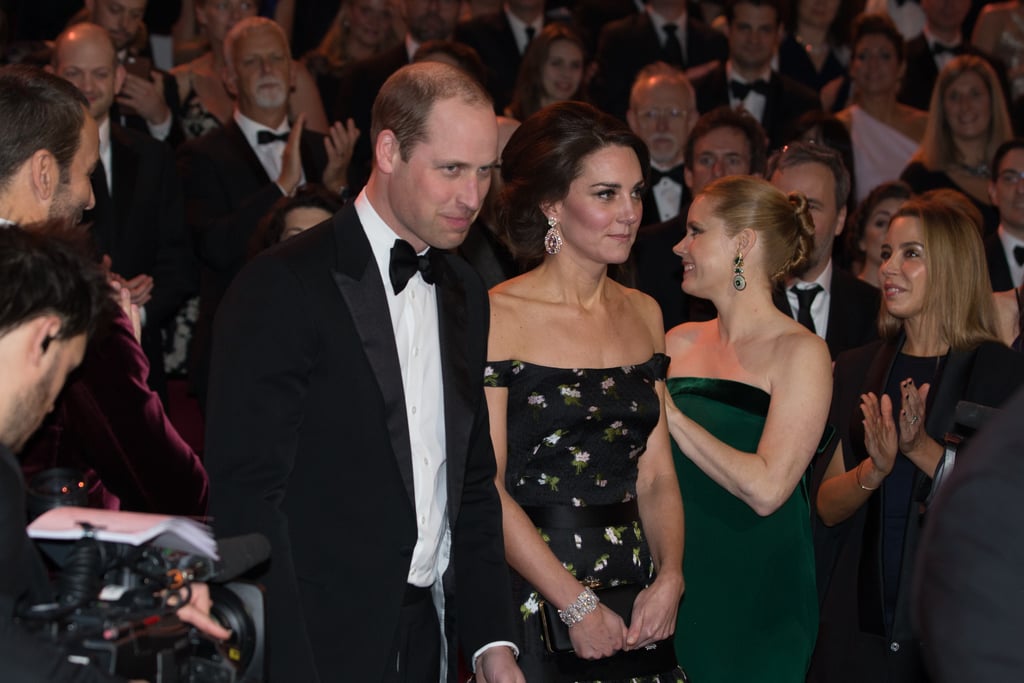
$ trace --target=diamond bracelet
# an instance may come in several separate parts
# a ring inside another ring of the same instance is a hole
[[[574,602],[570,604],[563,610],[559,610],[558,614],[563,623],[568,627],[572,627],[579,623],[586,615],[596,610],[599,602],[598,596],[594,593],[590,587],[584,587],[584,590],[579,595]]]

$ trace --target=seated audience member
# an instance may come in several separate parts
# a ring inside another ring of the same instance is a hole
[[[912,190],[902,181],[890,181],[877,186],[860,204],[847,222],[844,238],[846,246],[843,252],[851,258],[850,271],[859,279],[877,288],[882,287],[879,269],[882,263],[881,250],[891,218],[907,199],[912,196]]]
[[[111,104],[125,77],[124,67],[117,61],[113,44],[107,32],[96,24],[82,23],[73,26],[57,37],[53,53],[52,70],[79,88],[90,102],[90,114],[98,122],[100,141],[100,162],[92,174],[91,181],[96,205],[84,218],[92,223],[90,232],[99,250],[143,314],[142,345],[149,363],[148,385],[166,398],[161,331],[171,320],[186,298],[198,290],[198,276],[190,236],[185,227],[182,193],[172,151],[167,146],[111,120],[109,115]]]
[[[224,49],[225,37],[234,25],[243,19],[257,15],[258,5],[254,0],[195,0],[194,12],[196,20],[208,39],[208,49],[190,61],[171,70],[179,104],[178,114],[185,140],[193,139],[212,129],[227,125],[231,120],[238,95],[224,79],[228,64]],[[296,120],[300,114],[305,114],[306,128],[321,133],[328,132],[327,118],[314,80],[305,67],[297,62],[291,64],[292,81],[288,96],[289,120]]]
[[[906,66],[898,101],[920,110],[929,110],[932,94],[941,71],[955,58],[960,55],[974,56],[985,61],[992,68],[998,83],[1005,84],[1005,67],[990,55],[970,44],[962,34],[962,28],[972,5],[971,0],[921,0],[920,5],[925,14],[926,21],[921,34],[909,40],[906,45]],[[1005,96],[1000,87],[999,96],[1006,106]]]
[[[850,72],[857,95],[855,103],[839,112],[838,117],[849,131],[853,144],[855,201],[860,202],[880,183],[897,179],[918,148],[924,136],[928,114],[896,101],[901,79],[906,69],[902,35],[886,15],[861,15],[854,24],[852,45],[853,51]]]
[[[851,177],[850,196],[847,202],[848,215],[857,207],[853,197],[855,189],[854,151],[849,131],[834,114],[816,110],[807,112],[796,119],[792,126],[791,141],[801,141],[825,146],[838,152]]]
[[[889,16],[897,27],[905,40],[913,39],[920,35],[925,24],[926,18],[919,0],[866,0],[863,13],[880,14],[885,14]]]
[[[80,657],[73,659],[56,642],[27,631],[19,618],[26,607],[56,601],[42,559],[25,532],[26,514],[25,486],[16,456],[52,405],[69,373],[80,363],[93,334],[113,306],[108,285],[100,268],[86,260],[85,251],[68,241],[68,223],[58,218],[46,223],[0,230],[0,282],[19,282],[19,286],[0,289],[0,373],[4,378],[0,390],[0,573],[0,652],[4,665],[4,680],[23,682],[82,683],[122,681],[94,665],[82,665]],[[230,632],[209,618],[209,592],[204,584],[193,584],[191,604],[178,611],[178,616],[218,639],[229,637]]]
[[[630,107],[626,115],[629,126],[647,145],[651,160],[647,186],[645,191],[641,226],[667,221],[678,215],[689,203],[684,176],[684,155],[687,138],[698,117],[693,89],[682,70],[661,62],[657,62],[641,69],[630,93]]]
[[[159,397],[144,384],[150,367],[137,339],[139,318],[126,289],[118,287],[126,312],[116,316],[109,332],[89,344],[81,367],[53,406],[52,413],[21,455],[22,466],[27,478],[40,471],[56,467],[73,467],[85,472],[93,505],[139,511],[194,515],[205,515],[207,499],[207,476],[198,458],[168,422]],[[6,223],[28,226],[48,218],[59,218],[75,225],[94,201],[89,175],[99,159],[99,137],[96,122],[88,112],[88,100],[71,83],[37,69],[22,67],[0,68],[0,120],[7,122],[0,130],[0,215]]]
[[[837,360],[830,423],[837,427],[837,437],[816,468],[810,490],[816,513],[829,532],[820,536],[819,557],[827,558],[819,582],[823,592],[820,631],[808,681],[836,683],[882,680],[917,683],[927,681],[921,658],[921,645],[911,629],[911,580],[923,558],[917,555],[923,506],[942,455],[944,434],[952,428],[956,404],[962,400],[998,407],[1024,383],[1024,359],[999,342],[980,235],[967,202],[941,196],[909,200],[893,217],[883,247],[882,275],[886,294],[879,318],[882,340],[844,354]],[[919,566],[921,571],[931,572],[935,567]]]
[[[342,207],[342,200],[316,183],[300,187],[293,196],[281,197],[261,220],[253,236],[249,246],[249,258],[274,245],[292,237],[328,219]]]
[[[934,189],[947,188],[959,191],[966,195],[982,213],[985,235],[995,232],[999,223],[998,212],[989,200],[990,163],[998,147],[1012,136],[1009,117],[994,70],[982,58],[964,54],[950,61],[939,75],[931,101],[924,138],[918,150],[900,177],[918,194]]]
[[[728,53],[726,42],[721,34],[707,26],[699,16],[691,16],[685,0],[653,0],[644,5],[643,10],[608,24],[601,30],[594,59],[594,74],[589,84],[589,100],[606,112],[624,118],[629,105],[630,88],[642,68],[651,63],[661,61],[685,70],[690,79],[704,73],[710,68],[724,61]]]
[[[779,43],[781,24],[779,4],[776,0],[730,0],[727,6],[729,53],[728,60],[707,74],[693,80],[699,112],[705,113],[719,106],[728,106],[748,112],[761,124],[768,136],[770,151],[786,143],[786,134],[793,121],[804,112],[822,108],[815,92],[788,77],[773,70],[772,61]]]
[[[832,258],[833,244],[844,228],[847,212],[846,203],[850,187],[850,178],[839,154],[833,150],[817,144],[798,142],[787,146],[769,159],[766,176],[771,183],[786,193],[800,192],[807,198],[815,229],[814,248],[803,271],[795,273],[776,290],[774,300],[777,307],[800,322],[826,341],[833,359],[842,351],[860,346],[877,337],[874,322],[878,310],[879,291],[835,265]]]
[[[766,137],[760,125],[749,115],[722,107],[700,117],[688,137],[684,149],[684,180],[690,197],[696,196],[711,181],[730,175],[763,175],[766,158]],[[663,223],[649,226],[639,232],[634,246],[632,269],[637,288],[653,297],[662,309],[663,322],[667,330],[683,322],[706,320],[714,317],[715,313],[709,301],[690,299],[682,290],[682,262],[673,252],[673,247],[685,237],[689,200],[676,217]]]
[[[305,129],[303,114],[292,125],[288,119],[288,94],[292,80],[288,45],[279,26],[266,18],[251,17],[236,24],[225,38],[225,55],[229,72],[229,86],[239,94],[232,121],[183,146],[178,152],[186,200],[186,221],[193,231],[202,268],[199,315],[190,361],[190,381],[202,400],[204,394],[212,319],[224,291],[245,260],[247,247],[259,220],[281,196],[290,195],[304,183],[319,182],[338,195],[345,187],[345,178],[354,140],[358,135],[350,120],[347,128],[336,122],[327,137]]]
[[[545,27],[531,43],[521,63],[511,101],[504,114],[521,122],[540,109],[555,102],[580,99],[585,67],[585,56],[583,42],[574,29],[567,25],[559,23],[552,23]]]
[[[1004,2],[994,2],[986,4],[981,10],[973,31],[971,43],[978,49],[999,59],[1007,68],[1008,89],[1007,94],[1015,106],[1024,103],[1024,4],[1019,0],[1009,0]],[[1019,126],[1024,126],[1024,122],[1019,122]],[[1021,131],[1017,135],[1024,135]]]
[[[991,175],[988,188],[989,196],[999,216],[999,226],[996,232],[985,237],[986,256],[993,290],[997,292],[1014,289],[1024,284],[1024,139],[1016,138],[1000,145],[993,158]]]
[[[827,83],[843,75],[849,62],[850,51],[846,42],[849,38],[849,26],[854,3],[837,0],[794,0],[789,3],[785,13],[784,22],[786,33],[778,48],[778,71],[816,92],[820,92]]]
[[[533,40],[541,34],[545,26],[545,0],[508,0],[499,10],[475,16],[456,25],[453,38],[457,41],[474,49],[486,66],[487,74],[485,84],[494,100],[496,112],[503,112],[511,102],[521,64]]]

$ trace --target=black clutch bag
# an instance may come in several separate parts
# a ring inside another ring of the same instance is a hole
[[[573,653],[573,648],[569,633],[569,629],[561,619],[558,613],[558,609],[552,604],[542,600],[539,604],[543,638],[548,651],[554,653]],[[620,616],[628,628],[630,623],[633,604],[636,598],[645,587],[637,584],[622,584],[614,586],[604,587],[596,586],[591,588],[602,604]]]

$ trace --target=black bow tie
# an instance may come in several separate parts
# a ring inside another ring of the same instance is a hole
[[[767,96],[769,91],[769,85],[767,81],[760,79],[750,83],[744,83],[737,80],[730,80],[729,86],[732,94],[737,100],[744,100],[751,91],[762,95]]]
[[[398,239],[392,248],[389,269],[389,276],[396,295],[404,289],[411,278],[418,272],[426,283],[431,284],[435,282],[435,271],[433,262],[438,256],[438,252],[432,248],[422,255],[418,255],[413,248],[407,241]]]
[[[964,48],[962,44],[954,46],[946,45],[935,41],[932,46],[932,54],[937,56],[946,53],[956,56],[964,53]]]
[[[650,187],[657,185],[663,178],[667,178],[672,181],[683,186],[683,173],[684,165],[680,164],[664,172],[651,166],[649,180]]]
[[[289,136],[290,132],[285,132],[278,134],[268,130],[259,130],[257,133],[257,140],[258,144],[262,145],[280,141],[281,142],[286,142]]]
[[[1024,266],[1024,246],[1016,245],[1013,250],[1014,257],[1019,267],[1020,266]]]

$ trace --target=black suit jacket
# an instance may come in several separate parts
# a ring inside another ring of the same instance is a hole
[[[812,683],[850,683],[871,680],[920,681],[924,680],[918,644],[913,634],[910,618],[912,580],[921,521],[921,504],[931,487],[931,478],[916,470],[913,494],[906,526],[900,584],[893,625],[887,632],[882,615],[881,552],[880,534],[882,493],[873,494],[849,519],[829,529],[819,524],[816,534],[822,613],[819,636],[808,678]],[[941,443],[945,433],[953,427],[956,404],[960,399],[999,407],[1024,381],[1024,357],[996,342],[986,342],[971,351],[951,351],[928,396],[925,421],[927,434]],[[836,427],[838,440],[842,443],[845,470],[851,470],[867,457],[859,396],[869,391],[882,395],[902,341],[878,342],[845,353],[837,360],[830,423]],[[812,500],[816,499],[827,461],[833,455],[831,450],[812,474]]]
[[[348,180],[350,192],[355,193],[365,184],[370,174],[373,155],[369,135],[373,102],[381,87],[391,74],[410,62],[404,41],[379,55],[356,62],[345,69],[339,78],[337,98],[333,105],[330,120],[344,121],[350,117],[362,133],[353,148],[353,155],[349,165]]]
[[[1020,570],[1024,563],[1024,546],[1018,540],[1024,478],[1024,425],[1019,417],[1024,413],[1024,392],[1019,392],[958,456],[956,466],[929,508],[929,519],[922,536],[913,602],[916,616],[916,630],[922,641],[926,664],[936,682],[1014,680],[1024,668],[1024,652],[1017,637],[1024,608],[1024,595],[1020,588]]]
[[[173,154],[168,146],[145,135],[112,123],[110,129],[112,189],[108,195],[103,167],[98,165],[91,178],[97,204],[87,217],[93,220],[91,232],[99,252],[110,256],[113,272],[130,279],[140,274],[152,275],[154,283],[151,300],[145,305],[146,319],[142,341],[150,366],[149,385],[159,392],[164,389],[161,329],[171,321],[185,300],[198,291],[198,270],[190,234],[185,225],[183,196]]]
[[[454,39],[471,47],[478,53],[487,71],[488,80],[486,85],[493,99],[496,112],[502,113],[511,101],[522,57],[506,13],[502,10],[478,16],[458,24],[455,30]]]
[[[260,220],[283,194],[274,180],[269,177],[236,123],[233,121],[185,144],[179,150],[179,171],[183,180],[187,224],[191,230],[201,264],[200,306],[198,323],[190,354],[190,379],[200,398],[204,397],[213,317],[225,290],[245,261],[250,239]],[[304,130],[301,139],[301,155],[306,182],[320,182],[326,165],[326,154],[320,134]]]
[[[928,111],[934,86],[939,72],[925,36],[921,34],[906,43],[905,51],[906,57],[905,62],[906,68],[898,98],[901,103],[924,111]],[[988,61],[995,71],[1003,87],[1004,99],[1008,93],[1005,67],[1002,62],[987,53],[968,44],[963,44],[963,53],[978,56]]]
[[[660,39],[648,14],[643,12],[631,15],[608,24],[601,32],[595,57],[596,71],[590,83],[589,95],[592,102],[605,111],[624,119],[629,105],[629,94],[636,76],[643,67],[658,60],[665,60]],[[717,59],[724,61],[729,53],[725,36],[689,16],[685,27],[686,35],[685,67],[697,66]]]
[[[821,109],[821,103],[816,93],[791,78],[773,71],[769,83],[769,91],[761,123],[768,137],[770,151],[785,144],[795,121],[806,112]],[[704,114],[720,106],[730,106],[726,69],[724,64],[693,82],[696,94],[699,113]]]
[[[400,367],[383,282],[353,205],[347,206],[332,219],[258,257],[237,276],[218,315],[208,415],[207,464],[211,478],[211,506],[221,535],[257,531],[268,535],[273,549],[269,570],[258,578],[268,586],[272,681],[382,680],[396,628],[417,533],[410,442]],[[446,601],[444,631],[449,643],[449,681],[455,682],[456,631],[464,652],[470,654],[489,642],[511,639],[513,606],[504,556],[500,504],[493,481],[495,468],[482,382],[489,317],[486,293],[478,277],[463,260],[445,254],[436,287],[444,394],[451,562],[444,578]]]
[[[833,360],[843,351],[856,348],[878,338],[877,319],[880,303],[880,294],[879,290],[855,277],[833,263],[833,272],[830,290],[831,296],[828,321],[825,338]],[[788,315],[793,316],[783,287],[777,287],[773,295],[773,299],[778,309]]]
[[[1014,288],[1009,266],[1003,244],[997,232],[987,235],[984,241],[985,251],[992,289],[995,292],[1005,291]]]

